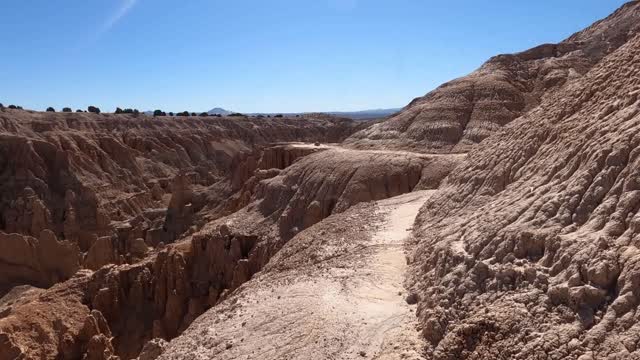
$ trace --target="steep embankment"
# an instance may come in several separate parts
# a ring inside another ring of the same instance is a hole
[[[418,217],[416,231],[420,249],[412,256],[416,285],[420,295],[419,316],[430,359],[526,358],[549,359],[624,359],[640,357],[639,283],[640,269],[639,227],[640,185],[640,37],[629,41],[564,90],[549,97],[540,106],[480,145],[461,166],[452,172],[439,192],[428,201]]]
[[[180,337],[170,343],[161,359],[183,359],[204,358],[227,359],[359,359],[366,358],[389,359],[421,359],[423,346],[415,327],[415,316],[404,286],[406,266],[404,246],[419,208],[433,191],[419,191],[385,200],[360,204],[339,215],[335,215],[297,235],[275,256],[263,272],[242,287],[219,305],[201,317]]]
[[[345,142],[353,147],[360,148],[408,149],[420,152],[467,152],[471,146],[499,130],[503,126],[537,106],[545,95],[582,76],[605,56],[615,50],[640,31],[640,2],[634,1],[627,4],[607,18],[557,44],[545,44],[517,54],[495,56],[470,75],[446,83],[423,97],[415,99],[397,115],[386,121],[356,133]]]

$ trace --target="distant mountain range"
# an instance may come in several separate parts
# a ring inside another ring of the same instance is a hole
[[[348,112],[318,112],[357,120],[376,119],[386,117],[395,113],[399,112],[402,108],[394,108],[390,109],[375,109],[358,111]],[[304,112],[302,113],[246,113],[249,115],[258,116],[256,115],[271,116],[281,114],[285,116],[291,116],[307,114],[309,112]],[[224,115],[228,115],[234,112],[218,107],[208,111],[209,115],[217,114]]]
[[[396,113],[403,109],[399,108],[392,108],[390,109],[374,109],[348,112],[314,112],[319,113],[328,114],[341,117],[348,118],[355,120],[363,120],[378,119],[386,117]],[[292,113],[284,113],[245,113],[246,115],[255,116],[261,115],[264,116],[273,116],[277,115],[292,116],[308,114],[312,112]],[[206,112],[210,115],[219,115],[226,116],[234,113],[234,111],[227,110],[223,108],[217,107]],[[145,111],[144,113],[148,115],[152,115],[154,111]]]
[[[389,116],[394,114],[402,110],[401,108],[392,108],[390,109],[375,109],[358,111],[350,112],[328,112],[328,114],[343,117],[350,118],[356,120],[360,120],[381,118]]]

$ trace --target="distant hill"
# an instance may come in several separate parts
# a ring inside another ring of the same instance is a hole
[[[403,109],[400,108],[393,108],[389,109],[375,109],[358,111],[348,112],[312,112],[290,113],[286,112],[278,113],[250,113],[246,115],[256,116],[260,115],[265,116],[272,116],[280,114],[286,116],[292,116],[310,114],[327,114],[341,117],[348,118],[355,120],[361,120],[378,119],[386,117],[397,113]]]
[[[221,108],[217,107],[213,109],[212,109],[207,112],[210,115],[228,115],[233,113],[234,112]]]

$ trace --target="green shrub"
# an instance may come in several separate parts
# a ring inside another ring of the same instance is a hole
[[[56,112],[54,108],[52,107],[48,107],[46,110],[46,112]]]
[[[72,112],[72,109],[68,107],[64,107],[62,110],[62,112],[64,112],[68,113]]]
[[[87,111],[91,113],[100,114],[100,112],[101,112],[99,108],[94,106],[89,106],[87,109]]]

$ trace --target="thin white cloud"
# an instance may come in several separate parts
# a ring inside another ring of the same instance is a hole
[[[103,34],[111,30],[120,20],[126,16],[129,12],[136,4],[139,0],[122,0],[121,4],[115,12],[106,20],[101,28],[100,27],[99,35]]]

